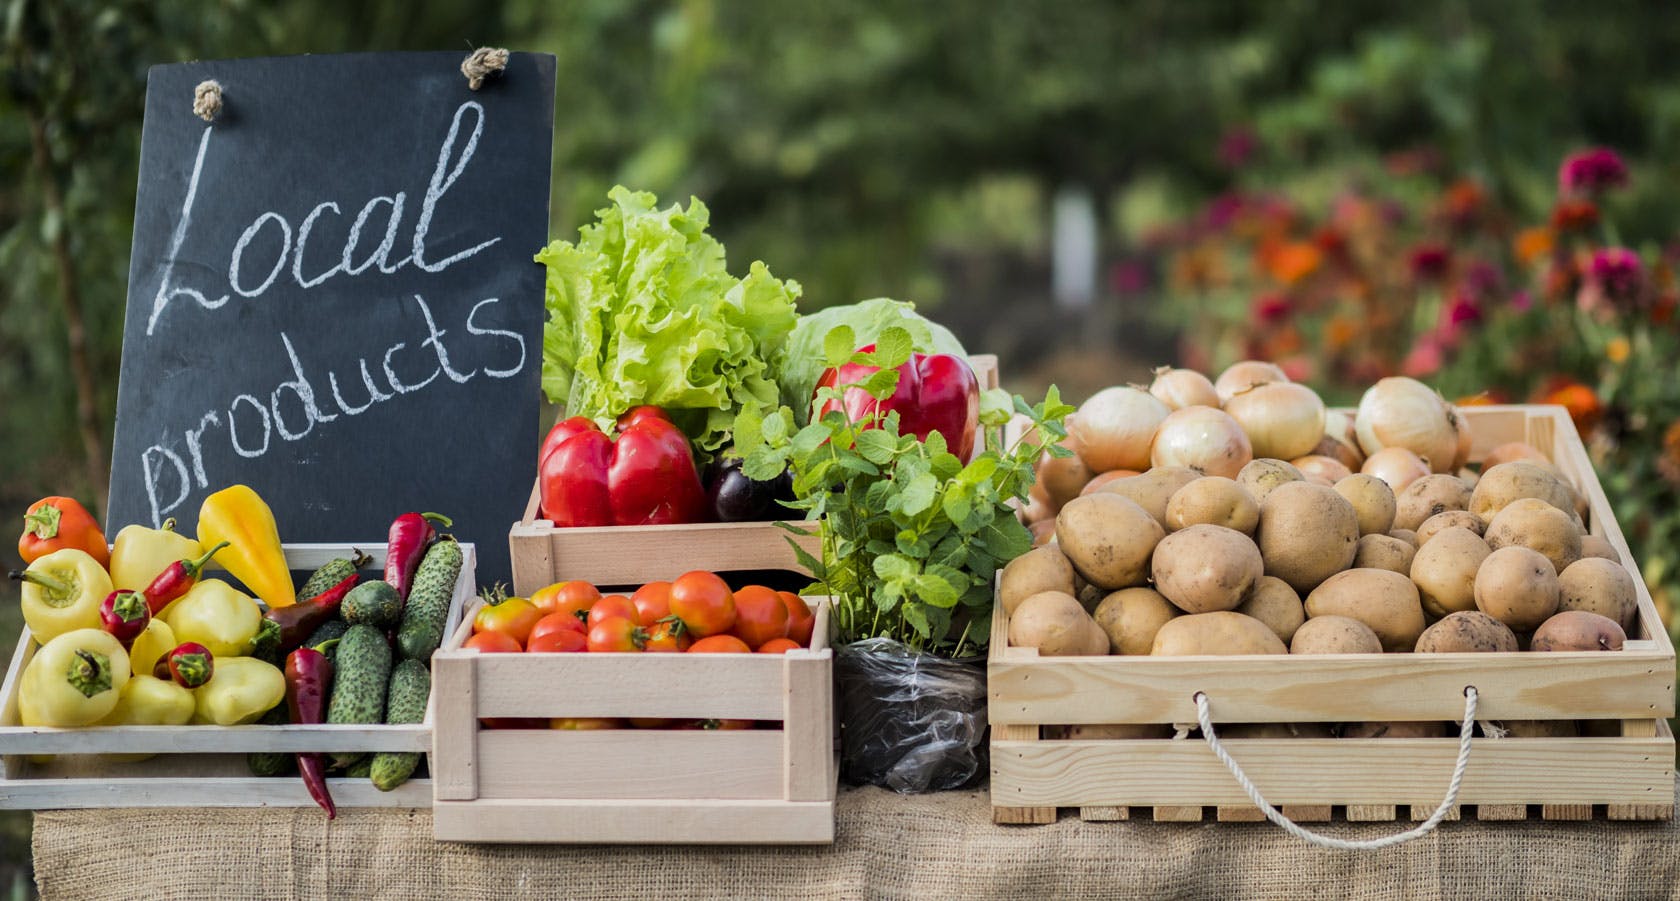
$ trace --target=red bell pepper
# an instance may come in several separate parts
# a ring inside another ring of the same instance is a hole
[[[658,407],[638,406],[619,417],[613,437],[602,432],[588,417],[573,417],[557,423],[546,438],[540,454],[540,481],[543,517],[562,527],[690,523],[704,521],[706,498],[686,437]]]
[[[898,412],[900,434],[913,434],[925,441],[931,432],[938,431],[945,439],[949,450],[965,462],[973,450],[979,415],[979,384],[968,362],[954,355],[913,353],[908,361],[898,368],[899,378],[894,394],[884,400],[878,400],[860,388],[846,389],[843,406],[827,400],[814,415],[816,419],[839,407],[854,422],[863,422],[878,414],[883,417],[890,412]],[[824,371],[817,384],[818,389],[856,384],[865,381],[879,367],[850,363]],[[874,352],[875,344],[869,344],[859,349],[860,353]]]

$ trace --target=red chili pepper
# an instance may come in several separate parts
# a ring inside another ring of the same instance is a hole
[[[209,649],[199,643],[189,642],[180,644],[159,660],[154,669],[154,677],[161,679],[172,679],[182,687],[193,689],[201,687],[210,681],[214,672],[214,658]]]
[[[333,663],[325,654],[314,648],[298,648],[288,655],[285,666],[286,694],[290,721],[295,724],[318,724],[324,722],[334,671]],[[322,753],[298,753],[297,760],[300,774],[312,798],[327,812],[329,819],[336,818],[336,809],[326,782],[326,758]]]
[[[146,599],[141,592],[129,590],[116,590],[107,596],[99,609],[103,629],[117,639],[125,649],[130,649],[134,641],[145,629],[151,617]]]
[[[938,431],[945,438],[949,451],[965,462],[972,451],[979,413],[979,384],[968,363],[955,355],[913,353],[907,362],[898,367],[899,379],[894,393],[885,400],[877,400],[859,387],[845,391],[843,410],[853,422],[862,422],[878,412],[883,417],[890,412],[899,413],[899,434],[912,434],[925,441],[931,432]],[[879,367],[850,363],[825,371],[818,381],[817,388],[845,386],[865,381]],[[815,420],[833,409],[843,409],[829,400],[812,415]],[[876,345],[870,344],[858,349],[860,353],[874,352]]]
[[[353,574],[315,597],[291,606],[271,609],[264,614],[265,618],[279,626],[281,631],[280,644],[280,653],[287,653],[301,646],[321,625],[337,616],[344,598],[359,581],[359,575]]]
[[[449,517],[434,513],[418,513],[410,512],[401,515],[392,522],[388,532],[387,556],[384,571],[384,580],[397,590],[399,597],[406,601],[415,572],[427,549],[437,535],[432,525],[432,520],[447,528],[454,525]]]
[[[143,592],[151,614],[156,615],[172,602],[187,593],[198,580],[204,568],[215,554],[231,543],[224,540],[196,559],[181,559],[171,564],[151,582]]]
[[[545,440],[539,456],[543,517],[562,527],[688,523],[705,521],[706,498],[686,437],[657,406],[637,406],[618,418],[615,437],[608,436],[586,417],[572,417],[556,424]]]

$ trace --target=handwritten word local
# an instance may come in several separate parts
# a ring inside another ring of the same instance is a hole
[[[528,357],[524,336],[516,331],[487,327],[480,313],[500,303],[500,298],[483,298],[470,309],[463,325],[468,335],[510,343],[509,356],[517,348],[517,364],[462,372],[453,366],[432,311],[421,295],[413,294],[428,333],[410,354],[430,348],[438,366],[425,378],[400,379],[392,363],[408,342],[390,345],[379,362],[383,384],[371,373],[367,357],[358,361],[365,401],[356,404],[346,399],[336,372],[327,372],[327,388],[337,412],[330,410],[308,377],[288,334],[279,334],[294,376],[270,391],[267,404],[254,394],[238,394],[227,407],[225,422],[220,411],[210,410],[182,434],[191,467],[171,443],[146,447],[140,459],[154,527],[188,498],[195,483],[201,490],[211,484],[204,467],[203,440],[210,429],[225,426],[231,447],[240,457],[257,458],[268,452],[274,432],[287,442],[308,436],[316,424],[360,414],[378,404],[422,389],[441,376],[460,385],[480,374],[499,379],[510,378],[524,370]],[[290,257],[290,277],[300,288],[312,288],[339,274],[358,275],[375,267],[388,276],[411,264],[425,273],[439,273],[501,241],[499,236],[436,260],[427,260],[426,238],[438,204],[472,159],[484,127],[484,109],[470,100],[456,110],[413,228],[410,254],[392,263],[389,258],[398,240],[407,192],[370,198],[354,219],[337,264],[312,276],[305,275],[305,251],[315,222],[326,213],[340,214],[339,204],[329,201],[316,205],[295,231],[280,212],[264,212],[251,222],[234,246],[226,276],[231,291],[249,299],[262,296],[280,277]],[[149,337],[172,302],[183,297],[210,311],[223,307],[232,295],[211,297],[201,290],[175,282],[174,264],[187,237],[205,157],[214,131],[205,128],[145,330]],[[245,270],[247,249],[264,230],[278,230],[282,249],[259,283]],[[360,262],[353,260],[365,226],[382,206],[389,211],[382,243]],[[301,408],[299,428],[289,425],[280,402],[289,394]],[[172,477],[178,489],[173,498],[160,499],[159,492]],[[471,130],[461,148],[463,119],[473,115]],[[235,417],[247,409],[243,430]]]

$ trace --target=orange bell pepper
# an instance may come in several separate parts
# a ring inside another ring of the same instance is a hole
[[[109,552],[104,535],[94,517],[75,499],[57,496],[51,496],[38,501],[29,507],[24,518],[25,526],[18,543],[19,554],[26,564],[55,551],[67,548],[79,549],[94,557],[103,568],[109,566]]]

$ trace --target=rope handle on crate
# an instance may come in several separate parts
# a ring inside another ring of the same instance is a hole
[[[1344,840],[1312,832],[1289,819],[1267,801],[1230,755],[1217,736],[1211,719],[1209,699],[1205,692],[1198,691],[1193,695],[1203,738],[1250,798],[1264,813],[1268,819],[1298,838],[1321,847],[1342,850],[1373,850],[1402,843],[1423,836],[1434,830],[1455,805],[1469,759],[1478,698],[1477,688],[1468,685],[1464,690],[1466,701],[1460,736],[1460,744],[1454,770],[1443,801],[1428,819],[1409,831],[1371,840]]]

